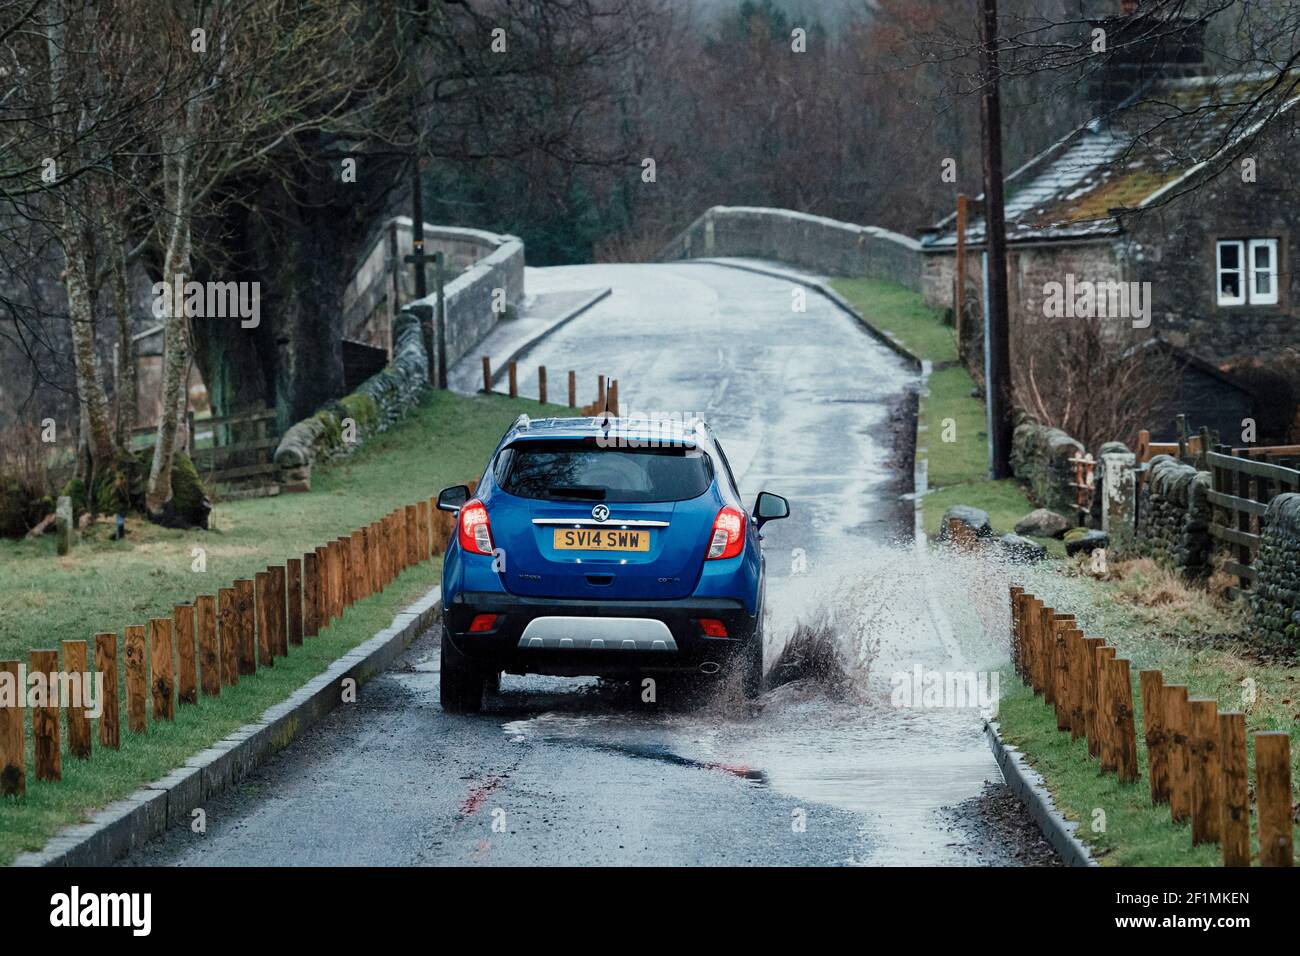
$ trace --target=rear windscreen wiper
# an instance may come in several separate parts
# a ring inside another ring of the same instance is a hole
[[[606,496],[606,489],[598,486],[552,486],[547,489],[548,498],[569,498],[598,501],[603,500]]]

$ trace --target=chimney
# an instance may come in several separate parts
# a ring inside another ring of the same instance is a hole
[[[1089,98],[1102,112],[1111,111],[1157,79],[1196,75],[1203,70],[1205,22],[1193,17],[1166,16],[1140,12],[1138,0],[1121,0],[1119,15],[1093,20],[1091,26],[1105,31],[1107,53],[1089,78]]]

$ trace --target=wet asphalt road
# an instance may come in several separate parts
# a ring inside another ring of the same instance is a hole
[[[700,414],[713,423],[747,499],[766,489],[789,497],[794,515],[765,529],[769,579],[768,662],[773,661],[793,625],[826,610],[848,668],[850,691],[835,698],[808,680],[777,688],[752,706],[725,692],[698,708],[645,704],[625,685],[507,675],[480,716],[447,716],[438,705],[436,629],[416,642],[400,662],[207,811],[207,834],[176,831],[134,855],[129,863],[152,865],[421,864],[983,864],[1016,862],[1013,851],[971,811],[986,784],[1000,782],[974,710],[903,710],[889,705],[890,675],[921,667],[971,668],[998,657],[981,636],[989,621],[978,600],[982,574],[936,566],[934,558],[892,542],[910,525],[910,505],[897,500],[910,460],[895,449],[901,399],[917,383],[902,362],[828,302],[808,292],[805,312],[796,312],[790,283],[718,266],[675,264],[528,270],[531,291],[610,285],[615,293],[537,347],[522,364],[579,373],[581,402],[601,372],[619,378],[623,413]],[[534,387],[535,374],[520,376],[523,395]],[[1005,595],[1005,581],[993,580],[987,593]]]

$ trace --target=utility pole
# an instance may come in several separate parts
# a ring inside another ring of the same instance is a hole
[[[424,259],[423,210],[420,159],[418,147],[413,155],[412,168],[412,226],[413,242],[412,257],[414,265],[415,295],[416,300],[425,298],[428,294]]]
[[[428,296],[426,264],[432,262],[435,266],[437,302],[435,311],[427,315],[421,311],[421,326],[428,364],[430,384],[439,389],[447,389],[446,316],[444,297],[444,257],[442,252],[425,254],[422,191],[420,169],[420,157],[418,149],[413,156],[412,205],[412,253],[403,260],[414,265],[415,298],[418,302]],[[437,331],[435,352],[435,326]]]
[[[999,88],[998,26],[996,0],[981,0],[981,44],[982,76],[981,115],[983,130],[983,158],[985,185],[985,243],[986,251],[984,351],[989,444],[990,478],[997,479],[1011,477],[1010,457],[1013,427],[1011,398],[1006,243],[1004,214],[1002,145]]]

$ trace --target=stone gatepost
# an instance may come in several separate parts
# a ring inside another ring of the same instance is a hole
[[[57,553],[61,556],[68,554],[75,540],[76,533],[73,515],[72,499],[68,496],[58,496],[56,507],[56,536]]]
[[[1109,452],[1101,454],[1102,506],[1102,529],[1108,536],[1108,546],[1112,554],[1119,555],[1128,553],[1135,537],[1136,515],[1136,455],[1130,452]]]

